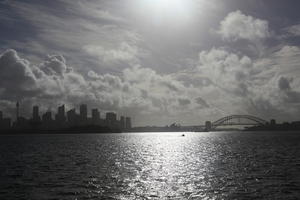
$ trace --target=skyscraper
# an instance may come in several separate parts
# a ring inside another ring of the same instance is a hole
[[[122,116],[120,118],[120,128],[123,129],[124,129],[126,124],[125,123],[125,118],[126,117]]]
[[[86,104],[82,104],[81,106],[80,104],[80,118],[82,123],[85,123],[87,120],[87,105]]]
[[[130,117],[126,117],[126,129],[131,129],[132,128],[131,123],[131,118]]]
[[[77,116],[76,111],[74,107],[73,109],[72,109],[67,112],[67,116],[68,122],[70,126],[78,126],[78,114]]]
[[[61,105],[63,106],[58,107],[58,112],[55,117],[56,121],[58,121],[60,123],[64,123],[66,121],[65,112],[65,105]]]
[[[114,126],[115,126],[117,117],[115,113],[113,112],[107,112],[106,115],[106,124],[111,127]]]
[[[97,124],[100,123],[100,111],[99,113],[98,109],[92,109],[92,122],[93,124]]]
[[[37,106],[33,106],[32,120],[35,122],[41,121],[40,120],[39,111],[39,107]]]
[[[2,118],[0,121],[0,130],[9,130],[11,127],[11,119],[9,118]]]
[[[106,120],[113,122],[116,121],[116,114],[113,112],[107,112],[106,115]]]
[[[16,121],[18,121],[19,117],[19,102],[17,102],[16,105]]]
[[[47,130],[52,129],[53,129],[54,125],[54,121],[52,119],[52,115],[51,111],[48,111],[42,115],[42,128]]]
[[[42,119],[43,122],[51,122],[52,120],[52,115],[51,111],[47,111],[47,112],[43,114]]]
[[[275,119],[271,119],[270,121],[270,125],[273,126],[277,125],[276,124],[276,120]]]

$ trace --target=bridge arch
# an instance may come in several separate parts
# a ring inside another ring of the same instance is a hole
[[[219,126],[226,126],[241,125],[263,125],[267,124],[267,121],[258,117],[253,116],[249,115],[232,115],[228,116],[221,118],[217,120],[211,124],[211,128],[214,129]],[[246,123],[244,122],[240,122],[241,119],[246,119],[250,121],[251,122]],[[237,122],[233,122],[236,118],[239,121]]]

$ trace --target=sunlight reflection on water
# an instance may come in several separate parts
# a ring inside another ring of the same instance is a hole
[[[93,135],[66,135],[14,136],[2,136],[0,143],[1,166],[0,171],[0,199],[14,199],[18,198],[33,199],[95,199],[99,198],[104,199],[216,199],[253,198],[267,199],[274,198],[294,199],[299,195],[300,181],[299,134],[295,133],[276,134],[272,133],[237,133],[224,132],[220,133],[186,133],[184,138],[181,133],[140,133]]]

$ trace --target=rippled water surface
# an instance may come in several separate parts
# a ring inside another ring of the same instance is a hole
[[[121,199],[241,199],[300,199],[300,133],[293,132],[281,133],[271,133],[220,132],[216,133],[186,133],[184,138],[181,133],[135,133],[92,135],[34,135],[0,136],[0,199]]]

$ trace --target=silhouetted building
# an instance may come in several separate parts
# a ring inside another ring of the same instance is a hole
[[[292,122],[293,126],[294,125],[300,126],[300,121],[296,121]]]
[[[0,130],[7,130],[11,128],[11,119],[9,118],[3,118],[3,113],[4,112],[0,111]]]
[[[42,115],[42,121],[45,122],[51,122],[52,120],[52,115],[51,111],[48,111]]]
[[[33,110],[32,119],[34,122],[38,122],[41,121],[39,114],[39,107],[37,106],[33,106]]]
[[[80,117],[81,123],[85,124],[87,121],[87,112],[88,114],[87,109],[87,105],[86,104],[82,104],[81,106],[80,104]]]
[[[117,116],[116,115],[114,112],[110,112],[106,113],[106,120],[111,121],[116,121]]]
[[[120,118],[120,127],[122,130],[125,129],[126,125],[125,122],[125,118],[126,117],[122,116]]]
[[[100,125],[100,111],[99,113],[98,109],[92,109],[92,124],[96,125]]]
[[[55,129],[55,124],[52,118],[52,114],[51,111],[48,111],[42,115],[42,129],[45,130],[51,130]]]
[[[75,108],[73,109],[72,109],[67,112],[67,119],[70,126],[76,126],[80,125],[78,123],[79,120],[78,119],[79,117],[76,112]]]
[[[276,120],[275,119],[271,119],[270,121],[270,125],[273,126],[277,125],[276,124]]]
[[[22,117],[18,117],[18,118],[14,124],[14,128],[18,129],[22,129],[25,130],[30,128],[30,126],[29,122],[26,118]]]
[[[18,120],[19,116],[19,105],[20,107],[19,102],[17,102],[16,105],[16,120]]]
[[[93,109],[92,112],[92,119],[97,120],[101,119],[100,118],[100,111],[99,113],[98,109]]]
[[[66,127],[66,118],[65,109],[65,105],[60,105],[62,106],[59,106],[57,110],[57,114],[55,116],[55,124],[56,128],[62,128]]]
[[[106,115],[106,125],[111,127],[115,125],[117,120],[117,115],[113,112],[107,112]]]
[[[89,127],[98,127],[94,130],[113,131],[118,131],[126,129],[131,129],[131,121],[130,117],[121,116],[119,121],[116,113],[112,112],[106,112],[106,119],[101,119],[100,112],[98,109],[92,109],[91,115],[88,119],[88,114],[87,105],[84,104],[80,105],[80,113],[76,113],[76,108],[69,110],[66,114],[65,109],[65,105],[62,105],[57,108],[57,112],[55,116],[55,121],[52,117],[51,111],[48,111],[40,115],[39,108],[38,106],[33,106],[32,111],[32,117],[29,119],[20,116],[19,112],[20,106],[18,101],[16,104],[16,115],[17,119],[11,125],[11,119],[2,117],[4,112],[0,111],[0,129],[3,130],[23,131],[24,130],[30,132],[38,133],[41,131],[42,133],[50,131],[57,131],[61,130],[66,131],[72,131],[72,128],[77,131],[81,126],[83,131]]]
[[[126,117],[126,121],[125,124],[126,122],[126,127],[124,128],[128,129],[131,129],[132,128],[131,123],[131,118],[130,117]]]
[[[2,118],[0,122],[0,129],[5,130],[9,130],[11,127],[11,119],[9,118]]]
[[[206,131],[210,131],[212,127],[211,121],[206,121],[205,125],[205,129]]]
[[[60,122],[63,123],[66,121],[65,110],[65,105],[60,106],[58,107],[58,111],[55,117],[55,120]]]

